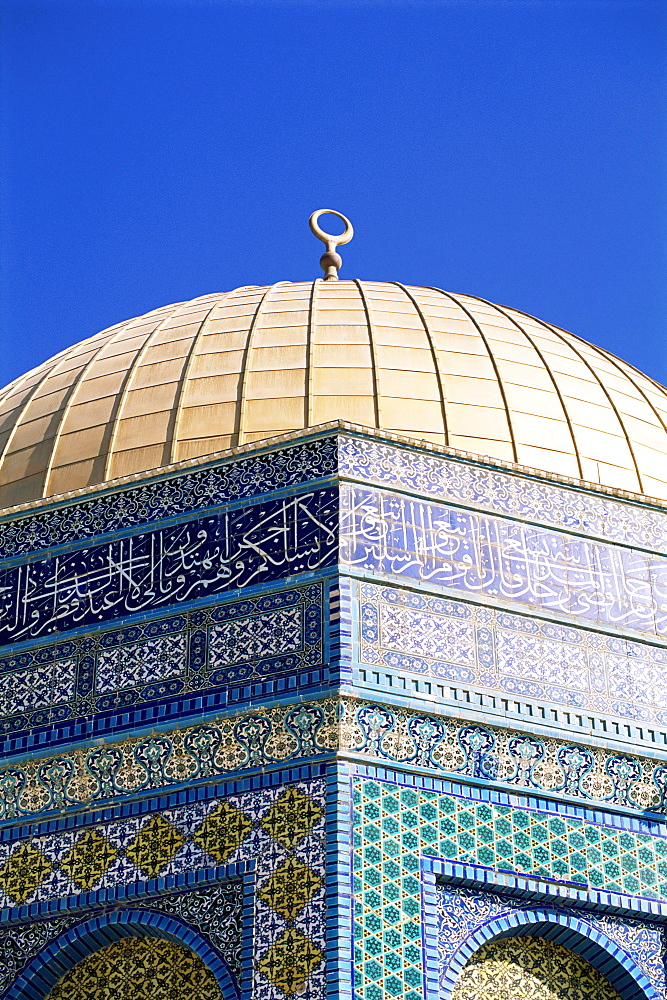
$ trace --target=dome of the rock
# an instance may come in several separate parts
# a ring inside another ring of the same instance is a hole
[[[320,281],[241,288],[171,305],[109,328],[69,348],[7,386],[0,396],[0,505],[9,506],[92,485],[338,419],[621,490],[667,500],[667,390],[625,362],[563,330],[525,314],[472,296],[395,283]]]

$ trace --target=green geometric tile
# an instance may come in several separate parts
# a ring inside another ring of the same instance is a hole
[[[354,794],[358,806],[355,869],[362,877],[355,883],[357,896],[372,911],[364,914],[355,937],[363,962],[377,975],[376,964],[384,970],[378,978],[365,977],[358,994],[365,1000],[419,1000],[423,975],[421,949],[419,857],[424,852],[452,859],[508,869],[535,876],[571,879],[597,887],[654,897],[659,893],[667,899],[667,840],[594,826],[570,817],[546,816],[532,810],[470,802],[449,795],[403,789],[377,782],[363,781],[363,795]]]

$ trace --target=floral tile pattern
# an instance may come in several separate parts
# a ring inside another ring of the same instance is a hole
[[[444,774],[481,778],[547,793],[560,793],[588,802],[611,803],[639,810],[664,811],[667,807],[667,766],[658,759],[616,753],[592,744],[587,746],[562,740],[403,709],[352,698],[327,698],[314,702],[302,702],[286,707],[263,708],[150,737],[138,737],[42,759],[36,758],[0,768],[0,822],[96,803],[119,801],[139,792],[227,774],[245,766],[258,766],[323,755],[339,749],[394,764],[414,765]]]
[[[360,661],[465,684],[473,684],[491,690],[613,716],[667,725],[667,647],[599,632],[398,588],[364,584],[359,586],[360,616]]]

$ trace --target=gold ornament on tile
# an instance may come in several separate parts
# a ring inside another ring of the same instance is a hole
[[[253,827],[253,821],[241,811],[227,801],[223,801],[213,810],[196,831],[193,838],[194,842],[203,850],[220,863],[224,863],[242,843],[251,831]]]
[[[93,829],[83,833],[60,863],[60,867],[72,880],[78,888],[84,891],[90,890],[101,878],[118,857],[118,850],[103,836],[97,830]]]
[[[215,977],[202,960],[190,950],[166,940],[146,937],[127,937],[92,954],[73,967],[52,989],[47,1000],[168,1000],[221,1000],[222,993]]]
[[[299,992],[308,978],[322,962],[324,957],[323,951],[298,930],[289,926],[259,962],[258,969],[265,978],[290,998]]]
[[[297,845],[310,831],[323,815],[323,808],[297,787],[292,785],[282,792],[274,804],[261,820],[261,827],[284,847],[289,850],[293,850]]]
[[[52,863],[30,842],[24,842],[13,853],[0,869],[0,888],[14,903],[21,905],[31,896],[53,869]]]
[[[322,887],[323,881],[321,876],[297,857],[290,857],[280,865],[259,890],[259,897],[287,921],[293,920]]]
[[[186,839],[183,834],[158,813],[149,819],[126,849],[126,856],[146,875],[150,878],[157,877],[182,847]]]

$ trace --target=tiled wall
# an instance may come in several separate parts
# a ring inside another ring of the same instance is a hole
[[[460,948],[476,932],[492,922],[514,917],[519,913],[528,919],[540,906],[533,901],[523,901],[498,892],[460,887],[445,883],[437,886],[437,926],[439,977],[443,994],[447,989],[448,971]],[[667,981],[665,975],[665,927],[659,923],[605,914],[589,914],[584,917],[586,927],[600,932],[617,945],[629,956],[661,996],[667,991]],[[572,908],[556,904],[550,908],[553,915],[572,915]]]
[[[361,630],[359,658],[362,663],[415,673],[465,685],[474,685],[515,697],[538,699],[574,709],[667,725],[667,647],[542,619],[444,598],[418,591],[364,584],[359,587]]]
[[[341,516],[341,562],[350,568],[393,576],[409,581],[514,605],[519,609],[533,608],[586,624],[623,629],[662,640],[667,636],[667,557],[584,538],[502,518],[367,487],[342,484],[340,494]]]
[[[603,888],[609,901],[612,893],[625,894],[626,903],[640,912],[643,900],[667,900],[667,838],[640,832],[629,824],[624,830],[600,817],[597,822],[537,801],[523,803],[485,793],[475,800],[463,786],[456,795],[419,780],[396,777],[392,780],[360,775],[352,778],[354,846],[354,929],[356,996],[363,1000],[390,1000],[397,997],[422,1000],[426,970],[423,958],[424,917],[421,872],[423,860],[430,856],[486,870],[490,882],[503,880],[501,873],[514,873],[518,878],[575,884],[588,896]],[[631,931],[624,936],[627,947],[633,949]],[[640,949],[647,944],[643,938],[637,943]],[[597,903],[604,910],[603,899],[597,896]]]
[[[12,565],[0,572],[0,643],[23,642],[184,604],[223,593],[271,583],[296,574],[315,571],[336,564],[338,545],[338,497],[336,488],[324,487],[286,498],[268,500],[174,524]]]
[[[341,476],[440,500],[446,499],[456,505],[551,527],[593,538],[644,548],[659,553],[667,551],[667,509],[620,499],[589,490],[571,488],[533,476],[491,468],[480,463],[451,458],[422,449],[397,446],[367,435],[348,436],[342,433],[338,439],[338,470]]]
[[[263,685],[263,694],[279,694],[287,688],[286,678],[297,676],[301,687],[321,686],[328,676],[325,652],[326,592],[321,582],[302,587],[262,594],[165,617],[136,621],[124,628],[106,631],[92,630],[55,643],[35,644],[21,651],[8,651],[0,661],[0,729],[15,740],[8,749],[27,748],[23,733],[41,729],[50,745],[68,743],[84,734],[116,732],[159,719],[159,704],[170,701],[170,721],[200,714],[207,696],[211,710],[243,697],[243,689]],[[79,720],[77,731],[67,720]],[[83,729],[80,722],[88,717],[91,721]]]
[[[329,754],[338,747],[338,700],[332,697],[315,703],[305,702],[261,708],[179,729],[172,729],[48,756],[32,757],[0,768],[0,819],[9,822],[17,818],[32,818],[66,810],[77,812],[81,807],[127,800],[158,790],[178,788],[191,783],[200,784],[210,778],[291,761],[316,758]]]
[[[427,770],[452,777],[467,776],[488,784],[527,789],[591,803],[606,803],[640,812],[663,812],[667,803],[667,767],[660,761],[498,727],[483,725],[358,699],[329,697],[322,700],[264,707],[150,735],[136,736],[48,756],[35,756],[0,767],[0,821],[36,817],[102,803],[111,803],[162,789],[175,788],[244,770],[332,756],[337,751],[408,769]]]
[[[265,782],[263,788],[245,791],[241,787],[221,797],[218,789],[183,797],[182,803],[156,802],[122,806],[105,814],[80,816],[77,823],[62,821],[19,830],[15,840],[6,835],[0,848],[0,903],[7,926],[0,934],[0,948],[10,940],[21,950],[23,962],[30,957],[31,947],[22,929],[23,921],[48,917],[59,899],[81,919],[113,901],[121,905],[132,899],[166,913],[177,912],[214,939],[214,946],[227,940],[228,964],[238,974],[240,946],[252,945],[254,960],[254,986],[251,994],[259,1000],[281,1000],[296,993],[308,1000],[322,1000],[325,986],[325,786],[322,779],[299,779],[284,784]],[[254,915],[249,926],[241,927],[238,903],[220,889],[220,879],[244,866],[254,874]],[[201,897],[178,902],[172,890],[195,884]],[[206,915],[226,897],[228,903],[210,929]],[[48,933],[37,931],[32,940],[43,947],[48,940]],[[234,909],[237,933],[232,932],[230,906]],[[227,922],[220,920],[226,909]]]

